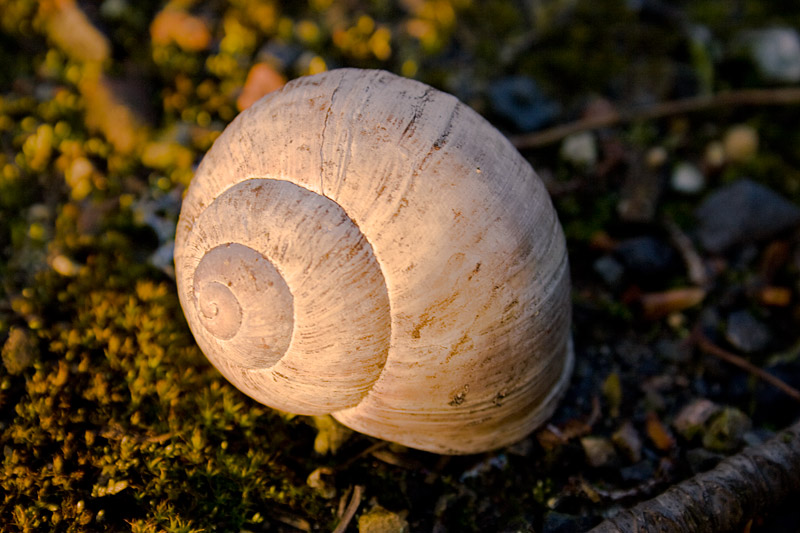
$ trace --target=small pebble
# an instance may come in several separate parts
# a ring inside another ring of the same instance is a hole
[[[560,154],[561,158],[570,163],[576,167],[586,170],[591,169],[597,163],[598,155],[598,149],[596,140],[593,133],[588,131],[573,134],[565,138],[561,145]]]
[[[763,350],[767,345],[771,337],[770,331],[768,327],[757,319],[749,312],[745,310],[740,310],[730,314],[728,318],[725,334],[726,338],[731,345],[742,352],[749,353],[757,352]]]
[[[614,448],[610,440],[603,437],[595,436],[588,436],[580,439],[586,458],[588,464],[593,467],[599,467],[608,466],[615,462],[617,458]]]
[[[493,83],[489,88],[489,99],[492,107],[497,114],[508,120],[523,132],[532,131],[541,127],[552,121],[559,113],[559,104],[547,98],[533,79],[523,76],[515,76],[503,78]]]
[[[762,74],[767,78],[773,81],[792,83],[800,82],[800,35],[796,29],[785,27],[776,27],[746,33],[744,38],[748,43],[752,57]]]
[[[593,265],[594,270],[610,288],[615,289],[619,288],[625,272],[624,268],[619,262],[609,255],[604,255],[596,260]]]
[[[615,250],[615,254],[624,266],[628,274],[649,279],[662,276],[667,273],[676,265],[677,255],[671,246],[653,237],[646,236],[627,239],[619,243]]]
[[[698,222],[697,235],[703,247],[709,252],[720,253],[735,245],[754,242],[771,236],[800,224],[800,208],[765,186],[748,179],[742,179],[717,190],[708,196],[695,212]]]
[[[700,398],[683,407],[673,421],[672,425],[680,435],[689,440],[702,432],[707,421],[722,409],[709,399]]]
[[[630,462],[635,463],[641,460],[642,442],[638,432],[634,428],[630,421],[627,421],[617,429],[612,436],[612,441],[616,446],[626,457]]]
[[[675,191],[687,194],[697,194],[705,188],[705,178],[699,169],[693,164],[686,162],[679,162],[673,169],[670,182],[671,186]]]
[[[409,529],[409,525],[402,513],[394,513],[378,505],[360,516],[358,520],[358,529],[359,533],[408,533]]]
[[[759,138],[757,131],[749,125],[741,124],[732,127],[726,133],[722,141],[725,158],[729,161],[737,163],[745,162],[753,158],[756,154],[758,150]]]

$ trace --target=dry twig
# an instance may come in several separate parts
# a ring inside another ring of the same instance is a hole
[[[721,108],[754,105],[787,105],[800,103],[800,86],[770,89],[750,89],[726,92],[705,96],[699,96],[656,104],[651,106],[615,111],[553,127],[542,131],[510,138],[517,150],[529,149],[551,144],[575,133],[608,127],[623,123],[656,119],[674,115]]]
[[[779,389],[796,401],[800,402],[800,391],[792,387],[777,377],[754,365],[745,359],[739,356],[721,348],[715,344],[703,334],[700,328],[697,326],[692,334],[692,339],[701,350],[707,354],[715,356],[748,372]]]
[[[767,512],[792,495],[800,492],[800,420],[771,440],[758,446],[748,448],[736,455],[724,460],[711,470],[697,475],[672,487],[657,497],[639,504],[602,523],[590,532],[597,533],[657,532],[662,533],[706,533],[732,531],[741,531],[747,521]]]
[[[347,528],[350,522],[354,516],[361,502],[364,489],[364,487],[360,485],[355,485],[350,501],[346,508],[341,520],[332,533],[343,533]]]
[[[700,255],[689,237],[680,228],[675,222],[668,218],[664,218],[663,224],[669,235],[671,243],[678,249],[684,261],[689,279],[696,285],[707,289],[709,285],[709,276],[705,265]]]

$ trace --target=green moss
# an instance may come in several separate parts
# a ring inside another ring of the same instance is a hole
[[[321,501],[297,474],[275,460],[277,454],[290,452],[295,445],[279,415],[251,403],[223,379],[200,355],[184,322],[172,284],[158,280],[158,273],[131,263],[131,242],[114,242],[114,255],[99,242],[100,252],[87,256],[85,266],[75,278],[65,278],[51,270],[40,275],[24,303],[45,322],[37,336],[49,349],[13,377],[9,387],[17,396],[10,430],[3,434],[0,445],[6,447],[6,464],[0,472],[0,485],[8,496],[0,508],[0,521],[52,525],[55,530],[68,530],[71,523],[118,524],[134,519],[140,528],[146,525],[177,531],[223,524],[240,527],[259,509],[278,504],[311,516],[321,512]]]

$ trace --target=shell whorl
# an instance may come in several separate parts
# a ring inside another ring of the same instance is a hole
[[[336,202],[284,180],[256,178],[243,181],[225,190],[202,212],[187,238],[184,268],[195,273],[189,281],[193,298],[188,310],[190,324],[197,318],[193,331],[201,347],[215,364],[246,369],[272,382],[268,390],[256,389],[261,398],[267,393],[270,404],[287,411],[309,414],[327,413],[356,405],[377,378],[388,353],[389,307],[383,276],[368,242]],[[333,281],[325,286],[318,283],[321,278]],[[353,366],[363,371],[352,372]]]
[[[184,201],[176,239],[176,276],[181,302],[199,346],[215,366],[242,391],[272,407],[301,414],[331,413],[344,424],[367,434],[440,453],[470,453],[495,448],[522,438],[550,415],[567,384],[571,369],[569,282],[565,241],[554,210],[541,181],[506,139],[476,113],[451,96],[419,83],[384,72],[343,69],[293,81],[241,114],[218,139],[201,164]]]

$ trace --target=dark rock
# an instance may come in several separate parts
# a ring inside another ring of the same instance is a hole
[[[663,276],[675,265],[676,255],[673,249],[665,243],[655,238],[647,236],[629,239],[622,241],[615,250],[617,256],[625,267],[628,273],[638,278],[650,278]]]
[[[745,310],[741,310],[732,313],[729,315],[725,334],[728,341],[736,348],[744,352],[749,353],[757,352],[763,350],[767,345],[771,337],[770,331],[766,325],[756,319],[752,314]]]
[[[491,85],[488,92],[491,105],[496,113],[509,121],[522,131],[532,131],[541,127],[552,121],[560,113],[559,105],[545,96],[534,80],[524,76],[514,76],[498,80]]]
[[[697,235],[703,247],[712,253],[720,253],[735,245],[752,242],[767,238],[781,231],[797,226],[800,222],[800,208],[768,188],[748,179],[743,179],[718,190],[710,195],[695,212],[699,225]]]
[[[621,468],[620,471],[620,475],[623,480],[627,482],[634,482],[639,483],[653,479],[655,475],[655,470],[653,464],[647,460],[643,460],[633,465]]]
[[[604,255],[595,261],[593,265],[594,270],[610,288],[615,289],[619,288],[625,271],[624,267],[615,259],[608,255]]]

